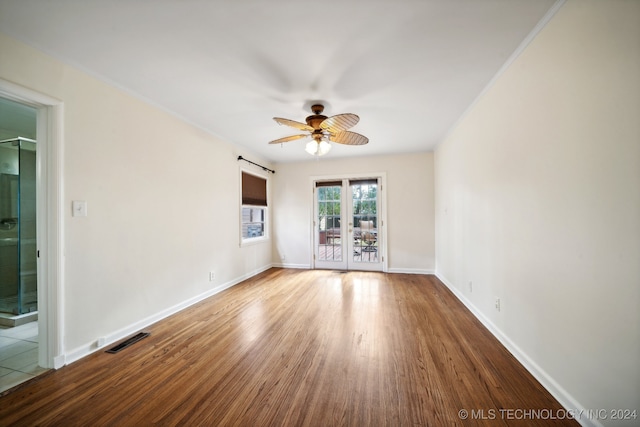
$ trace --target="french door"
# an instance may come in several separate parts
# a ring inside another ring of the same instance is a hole
[[[315,181],[314,186],[314,264],[315,268],[382,271],[384,259],[384,247],[383,218],[381,217],[380,178],[328,180],[326,181]]]

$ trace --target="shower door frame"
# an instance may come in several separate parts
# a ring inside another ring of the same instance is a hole
[[[63,329],[62,293],[63,273],[63,184],[62,180],[63,162],[63,117],[64,105],[61,101],[47,95],[2,79],[0,79],[0,97],[30,106],[37,109],[37,122],[36,139],[38,143],[36,153],[37,231],[37,249],[38,253],[37,266],[38,323],[39,331],[38,363],[41,367],[58,369],[66,364],[62,337]]]
[[[13,299],[9,295],[2,306],[2,310],[18,316],[32,312],[32,306],[26,309],[24,300],[27,283],[27,278],[24,274],[25,264],[34,265],[37,261],[37,257],[35,241],[35,229],[25,230],[25,222],[31,227],[35,227],[35,211],[26,222],[24,217],[28,210],[25,206],[35,202],[36,194],[35,187],[30,191],[25,190],[23,179],[35,182],[36,172],[35,164],[37,151],[36,141],[22,136],[0,140],[0,147],[8,146],[17,149],[13,152],[16,156],[14,169],[8,168],[7,175],[3,174],[4,185],[9,185],[9,193],[15,205],[11,206],[10,201],[8,208],[2,211],[2,216],[8,219],[16,219],[15,227],[9,227],[8,230],[15,228],[17,239],[14,253],[16,257],[16,272],[14,284],[16,290],[15,305],[11,303]],[[33,250],[24,251],[25,232],[33,237],[27,237],[33,245]],[[33,152],[32,163],[23,156],[28,152]],[[27,163],[31,163],[32,171],[23,170]],[[10,187],[15,183],[15,190]],[[22,103],[13,103],[17,105],[25,105]],[[17,174],[11,173],[17,170]],[[37,309],[37,297],[36,299],[36,311]],[[10,153],[5,151],[5,155]]]

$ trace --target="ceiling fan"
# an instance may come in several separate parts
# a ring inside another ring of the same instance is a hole
[[[315,104],[310,107],[313,114],[305,118],[306,124],[292,120],[282,118],[274,117],[274,120],[281,125],[286,125],[301,130],[309,132],[285,137],[269,142],[269,144],[280,144],[305,138],[314,138],[306,146],[305,150],[310,154],[320,156],[325,154],[332,148],[328,141],[346,145],[363,145],[369,142],[368,138],[360,134],[346,130],[356,125],[359,120],[359,116],[350,113],[340,114],[328,117],[321,114],[324,110],[323,104]]]

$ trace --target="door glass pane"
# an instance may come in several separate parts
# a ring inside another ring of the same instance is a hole
[[[318,200],[318,216],[317,220],[318,226],[318,259],[321,261],[342,261],[341,230],[341,186],[325,186],[317,188]]]
[[[353,261],[359,263],[376,263],[379,261],[378,256],[378,205],[377,200],[378,186],[376,181],[367,181],[358,183],[351,183],[353,222]]]

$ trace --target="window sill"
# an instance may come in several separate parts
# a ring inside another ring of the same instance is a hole
[[[262,236],[260,237],[250,238],[246,239],[242,239],[240,243],[240,247],[250,246],[262,243],[267,242],[270,240],[268,236]]]

